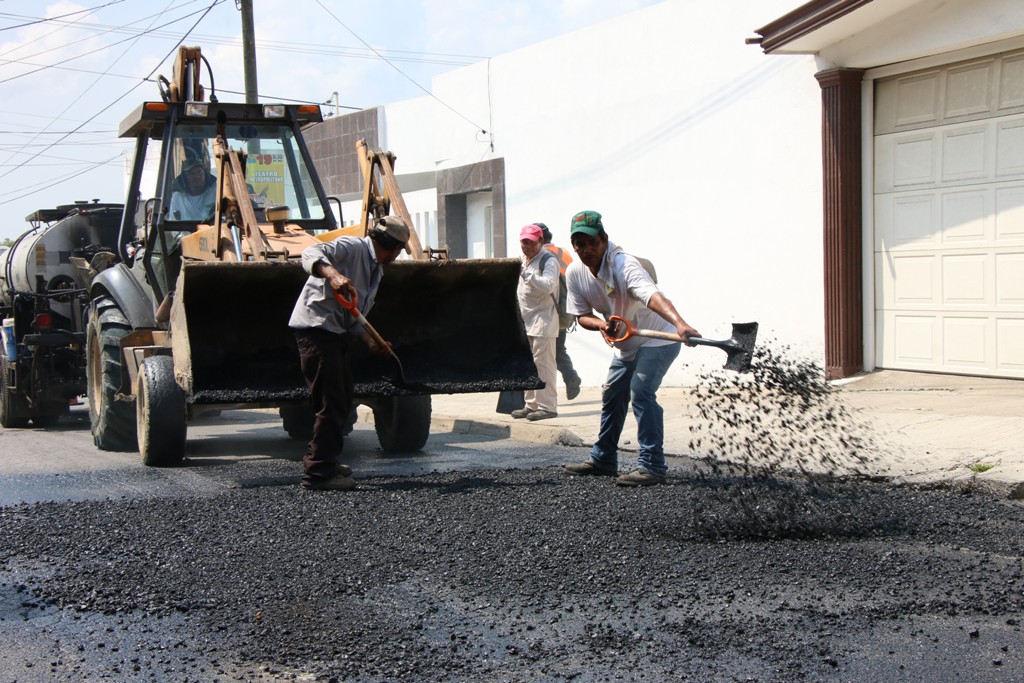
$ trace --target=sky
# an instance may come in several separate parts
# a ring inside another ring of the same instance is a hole
[[[244,101],[241,14],[234,0],[88,0],[84,2],[48,2],[44,0],[0,0],[0,241],[16,238],[31,227],[24,218],[36,210],[79,201],[123,202],[125,165],[131,161],[132,141],[116,138],[120,121],[145,100],[159,100],[158,76],[170,79],[178,44],[199,45],[212,67],[219,101]],[[433,76],[655,4],[660,0],[407,0],[253,0],[259,101],[320,103],[325,116],[428,95]]]

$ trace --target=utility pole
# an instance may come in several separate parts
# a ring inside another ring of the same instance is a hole
[[[253,14],[253,5],[252,0],[236,0],[236,8],[240,10],[242,21],[243,63],[244,67],[245,97],[245,103],[258,103],[258,95]]]

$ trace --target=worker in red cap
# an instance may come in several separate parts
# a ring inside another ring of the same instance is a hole
[[[559,280],[559,269],[555,258],[542,249],[543,243],[542,229],[533,223],[522,228],[520,235],[520,244],[523,256],[520,278],[517,288],[517,296],[525,328],[539,377],[545,384],[544,388],[524,391],[525,406],[510,413],[513,418],[534,421],[557,417],[556,368],[556,342],[559,332],[559,318],[557,308]]]
[[[543,248],[551,253],[557,258],[560,271],[558,308],[560,329],[556,344],[556,368],[561,375],[566,388],[566,396],[568,400],[573,400],[580,394],[582,379],[575,369],[566,347],[566,337],[568,332],[576,328],[576,317],[567,313],[566,307],[567,295],[567,288],[565,278],[566,270],[573,260],[572,254],[567,250],[552,244],[552,235],[549,228],[542,222],[534,223],[541,228],[544,242]]]

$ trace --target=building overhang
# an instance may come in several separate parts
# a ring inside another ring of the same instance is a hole
[[[828,47],[871,28],[920,1],[916,0],[811,0],[754,32],[760,37],[747,40],[751,43],[760,44],[765,54],[817,54]]]

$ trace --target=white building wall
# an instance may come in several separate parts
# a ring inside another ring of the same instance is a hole
[[[743,41],[754,29],[794,8],[794,0],[750,0],[722,3],[671,0],[659,5],[446,74],[433,81],[435,99],[421,98],[385,106],[386,139],[403,172],[448,168],[500,157],[505,160],[508,254],[519,254],[517,239],[521,225],[539,220],[551,227],[556,243],[568,247],[569,219],[582,208],[601,211],[612,242],[655,261],[662,289],[689,322],[709,338],[728,338],[731,322],[759,321],[762,340],[787,344],[817,360],[823,359],[823,306],[820,121],[820,92],[814,78],[815,60],[809,56],[768,57]],[[597,334],[581,330],[569,335],[568,349],[586,384],[601,384],[611,353]],[[665,384],[686,385],[698,370],[722,365],[724,354],[714,348],[684,349]]]

